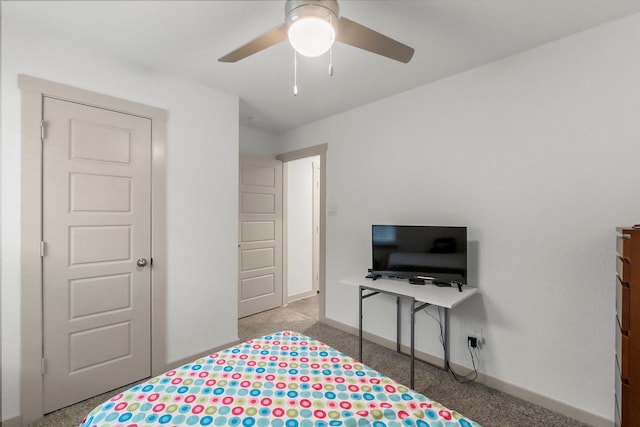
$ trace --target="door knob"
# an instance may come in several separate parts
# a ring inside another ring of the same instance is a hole
[[[147,265],[147,260],[144,258],[139,258],[137,261],[137,266],[142,267],[143,267]]]

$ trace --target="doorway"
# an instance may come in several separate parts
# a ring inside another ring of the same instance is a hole
[[[298,293],[292,282],[293,278],[288,276],[289,264],[294,261],[288,254],[297,254],[290,246],[291,242],[289,236],[291,218],[285,216],[284,223],[284,264],[283,273],[285,285],[285,295],[291,295],[295,299],[318,294],[319,321],[323,321],[325,317],[325,263],[326,211],[326,162],[327,143],[278,155],[277,159],[282,161],[285,172],[283,181],[284,189],[285,213],[292,201],[287,196],[290,179],[288,171],[289,164],[293,165],[295,161],[301,160],[298,166],[308,164],[309,185],[304,184],[309,198],[309,211],[316,212],[315,224],[313,218],[308,228],[309,232],[312,236],[307,258],[313,272],[311,287]],[[289,287],[294,287],[294,292],[289,292]],[[317,185],[317,191],[314,193],[314,185]]]
[[[318,279],[319,271],[319,236],[320,230],[319,219],[320,215],[319,204],[320,156],[316,155],[290,161],[283,163],[284,175],[284,187],[283,192],[286,196],[285,209],[285,231],[286,251],[284,261],[286,276],[286,303],[317,295],[319,288]]]

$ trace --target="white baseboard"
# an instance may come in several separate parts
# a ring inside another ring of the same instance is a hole
[[[22,421],[21,416],[18,416],[4,420],[0,420],[0,426],[3,427],[22,427]]]
[[[614,423],[613,419],[607,419],[600,416],[583,410],[540,394],[506,382],[496,378],[479,372],[477,382],[484,384],[496,390],[500,391],[577,420],[595,427],[613,427]],[[396,350],[396,342],[365,331],[363,331],[363,338],[370,341],[392,350]],[[324,318],[323,323],[335,328],[352,334],[358,336],[359,332],[358,328],[347,325],[329,318]],[[443,365],[443,358],[416,350],[415,352],[416,358],[434,365],[439,366]],[[449,363],[453,369],[463,371],[469,368],[452,363]],[[402,345],[401,350],[406,353],[410,351],[409,347]]]
[[[318,294],[316,290],[310,290],[312,291],[308,291],[290,296],[288,296],[287,300],[287,304],[291,303],[298,300],[315,296]]]

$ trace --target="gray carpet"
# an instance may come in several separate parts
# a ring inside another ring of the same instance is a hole
[[[415,390],[472,419],[485,427],[544,426],[587,426],[580,422],[495,390],[478,383],[460,384],[447,372],[422,362],[416,362]],[[317,297],[296,302],[284,307],[244,318],[239,320],[239,338],[243,341],[277,331],[288,330],[297,331],[320,340],[342,352],[353,357],[358,357],[358,338],[350,334],[318,322]],[[366,364],[401,383],[409,384],[409,358],[384,347],[365,341],[363,351],[366,356]],[[72,427],[78,425],[87,412],[117,392],[114,391],[54,412],[29,427]]]

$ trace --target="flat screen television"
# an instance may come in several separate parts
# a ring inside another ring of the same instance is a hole
[[[463,226],[426,226],[404,225],[372,225],[372,266],[371,273],[390,278],[407,278],[417,276],[424,276],[433,277],[436,281],[466,283],[467,277],[467,228]]]

